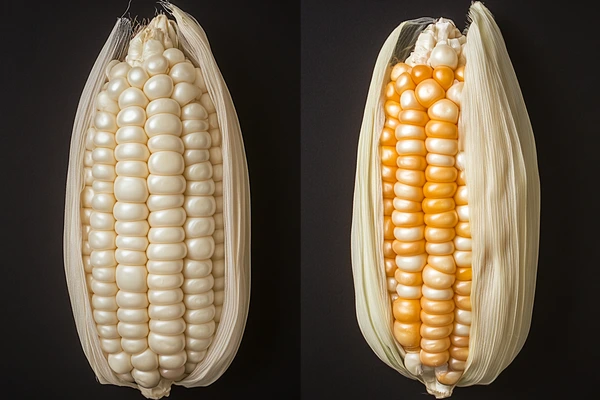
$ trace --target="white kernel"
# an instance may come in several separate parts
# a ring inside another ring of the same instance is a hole
[[[131,356],[131,363],[137,370],[142,371],[150,371],[155,370],[159,367],[158,356],[152,350],[146,349],[143,353],[137,354]]]
[[[447,300],[451,300],[454,296],[454,292],[452,288],[442,289],[434,289],[424,284],[421,289],[424,297],[431,300],[436,300],[440,301]]]
[[[179,288],[182,284],[184,280],[183,276],[180,272],[179,274],[162,275],[156,274],[149,274],[147,279],[148,289],[154,289],[163,290]]]
[[[109,354],[118,353],[122,351],[121,345],[120,343],[120,339],[116,338],[117,339],[110,339],[100,338],[100,343],[102,350]]]
[[[193,238],[212,235],[215,229],[214,217],[203,217],[197,218],[189,217],[186,221],[184,225],[185,232],[188,238]]]
[[[96,230],[90,232],[88,239],[91,249],[96,250],[111,250],[116,248],[115,239],[116,241],[116,233],[113,231],[94,231]]]
[[[185,238],[185,231],[183,227],[162,227],[158,228],[151,228],[148,234],[148,239],[150,243],[173,243],[182,242]]]
[[[152,154],[149,158],[148,163],[148,168],[150,173],[160,175],[181,175],[184,171],[184,160],[182,155],[176,152],[168,151],[161,151]]]
[[[192,181],[203,181],[212,178],[213,172],[213,168],[211,162],[206,161],[204,162],[198,163],[191,165],[187,166],[183,172],[185,179]]]
[[[111,369],[115,372],[119,374],[130,372],[133,369],[130,358],[130,355],[124,352],[113,354],[108,354],[108,363]]]
[[[182,194],[185,190],[186,182],[184,177],[180,175],[172,176],[164,176],[152,174],[147,177],[147,183],[148,189],[151,194],[168,194],[166,195]]]
[[[190,83],[184,82],[180,82],[175,85],[171,97],[175,100],[182,106],[184,106],[192,101],[201,95],[201,90],[194,85]]]
[[[215,309],[214,305],[210,305],[210,306],[199,309],[193,310],[194,309],[187,310],[184,316],[185,322],[192,324],[202,324],[207,323],[213,320],[215,315]]]
[[[195,68],[192,64],[187,62],[177,64],[172,67],[169,73],[175,83],[184,82],[194,83],[196,79],[196,73]]]
[[[190,134],[183,136],[182,140],[183,140],[186,149],[209,149],[211,146],[211,135],[207,132],[195,132]]]
[[[101,111],[96,113],[94,120],[94,124],[97,129],[110,132],[116,132],[117,126],[116,118],[115,114],[110,113]]]
[[[127,77],[129,84],[134,87],[141,89],[149,78],[148,74],[143,68],[139,67],[134,67],[129,70]]]
[[[167,72],[169,65],[168,60],[161,55],[157,54],[149,57],[144,61],[144,67],[150,76],[161,74],[165,74]]]
[[[186,294],[184,297],[184,303],[187,310],[200,309],[204,308],[213,304],[215,300],[215,294],[213,290],[208,290],[207,292],[196,294]]]
[[[156,114],[165,113],[176,115],[179,118],[181,114],[181,108],[178,102],[172,99],[168,98],[160,98],[150,102],[147,106],[146,109],[147,116],[149,117]]]
[[[151,137],[148,141],[148,148],[152,154],[159,151],[173,151],[183,155],[184,151],[185,151],[183,141],[179,137],[172,135],[166,134],[168,135],[158,135]]]
[[[114,193],[117,200],[124,202],[145,202],[149,194],[145,179],[135,177],[119,176],[115,179],[114,186]]]
[[[192,150],[185,150],[183,154],[185,163],[186,167],[187,166],[209,160],[210,156],[209,150],[205,149],[199,150],[190,149]],[[183,148],[183,141],[182,146]]]
[[[154,319],[167,320],[171,320],[179,318],[183,316],[185,312],[185,306],[182,302],[174,304],[168,305],[157,305],[151,304],[148,310],[149,316]]]
[[[131,68],[131,66],[126,62],[120,62],[116,64],[110,69],[109,75],[109,79],[112,80],[118,78],[123,78],[127,77],[128,73]]]
[[[168,61],[169,62],[169,66],[172,67],[177,64],[185,61],[185,56],[182,51],[174,47],[164,50],[163,55]]]
[[[134,293],[140,293],[144,294],[147,289],[146,278],[147,280],[147,272],[145,266],[119,265],[116,268],[116,282],[119,288],[123,291]],[[138,307],[129,307],[119,304],[122,308],[140,308]]]
[[[125,160],[126,161],[147,161],[150,154],[146,145],[138,143],[125,143],[123,144],[119,144],[115,149],[115,158],[119,161]]]
[[[118,102],[119,108],[123,109],[130,106],[138,106],[144,108],[148,105],[149,102],[143,91],[138,88],[130,87],[122,92],[119,97]]]
[[[184,197],[182,194],[168,195],[159,195],[151,194],[148,199],[146,203],[150,211],[157,211],[174,208],[182,207],[184,203]]]
[[[146,134],[150,137],[157,135],[166,134],[180,136],[182,131],[182,124],[180,119],[176,115],[164,113],[154,115],[147,120],[144,127]]]
[[[95,146],[102,147],[110,149],[114,149],[116,147],[116,143],[115,134],[109,132],[99,131],[95,133],[93,141]]]
[[[178,303],[183,300],[183,293],[181,289],[161,290],[156,290],[152,289],[148,291],[148,298],[150,303],[160,305],[166,305]]]
[[[213,264],[211,260],[197,260],[185,259],[183,266],[183,274],[186,279],[195,278],[200,278],[205,277],[209,275],[213,269]]]
[[[114,184],[113,182],[103,181],[94,180],[93,185],[92,183],[92,188],[95,194],[96,193],[109,194],[114,193]]]
[[[159,74],[151,77],[144,85],[143,90],[149,100],[154,100],[158,98],[170,97],[173,91],[173,82],[171,78],[167,75],[163,74]]]
[[[117,116],[117,124],[119,127],[128,126],[143,126],[146,122],[146,117],[145,110],[138,106],[130,106],[121,110]]]
[[[179,208],[169,209],[151,212],[149,216],[148,221],[151,227],[170,227],[183,226],[187,216],[185,210],[180,207]]]
[[[180,352],[172,355],[163,355],[159,356],[159,364],[162,368],[171,369],[176,369],[184,366],[187,360],[187,354],[184,350]],[[181,63],[177,65],[182,65]]]
[[[113,230],[114,228],[115,219],[111,213],[93,212],[90,218],[90,223],[91,227],[95,230]]]
[[[202,324],[187,325],[186,331],[186,335],[192,338],[199,339],[206,339],[210,337],[214,334],[216,326],[214,320],[206,323]]]
[[[143,266],[147,263],[146,251],[136,251],[119,248],[115,250],[115,255],[116,261],[120,264],[135,266]]]
[[[210,216],[214,214],[216,210],[216,205],[214,197],[210,196],[185,196],[184,207],[186,212],[189,217],[205,217]]]
[[[95,179],[105,181],[112,181],[115,179],[116,175],[115,171],[115,167],[111,165],[101,164],[94,164],[92,168],[92,174]]]
[[[116,267],[102,268],[98,267],[94,267],[92,270],[92,275],[94,279],[94,280],[102,282],[115,282]]]
[[[147,264],[147,268],[149,273],[156,274],[175,274],[181,272],[184,264],[183,260],[161,261],[157,261],[149,260]]]
[[[115,135],[117,144],[130,143],[136,143],[145,144],[148,139],[143,127],[137,126],[126,126],[118,129]]]
[[[212,337],[210,337],[202,339],[198,339],[190,337],[187,337],[185,346],[186,350],[198,351],[202,351],[207,349],[210,345],[212,342]]]
[[[119,322],[117,326],[118,332],[122,337],[129,339],[140,339],[144,338],[148,335],[149,331],[148,324],[144,323],[139,324],[123,322]]]
[[[182,334],[185,330],[186,324],[183,318],[166,321],[151,319],[149,323],[150,329],[153,332],[157,334],[172,335],[177,335]]]
[[[420,272],[427,263],[427,256],[426,253],[414,256],[396,256],[395,261],[397,266],[401,271],[406,272]]]
[[[212,236],[207,236],[203,237],[195,238],[191,239],[187,239],[185,243],[188,249],[187,254],[188,258],[195,260],[200,260],[209,259],[213,254],[215,249],[215,245],[214,240]]]
[[[145,309],[130,309],[120,308],[117,312],[118,319],[123,322],[136,323],[144,323],[149,321],[148,311]]]
[[[97,147],[92,152],[92,157],[95,163],[99,163],[113,165],[117,163],[114,157],[114,153],[112,149]]]
[[[158,370],[158,369],[153,370],[149,371],[142,371],[134,368],[131,372],[132,377],[134,378],[136,383],[142,387],[147,388],[153,388],[158,385],[162,378]]]
[[[101,269],[110,267],[114,267],[117,265],[114,254],[114,250],[107,250],[103,251],[93,251],[90,257],[90,261],[91,265],[95,268]]]
[[[188,248],[185,244],[180,242],[181,243],[153,243],[149,245],[146,251],[147,256],[150,260],[163,261],[168,261],[181,259],[185,258],[188,252]]]
[[[149,175],[148,167],[148,163],[141,161],[119,161],[116,165],[116,172],[118,176],[125,176],[134,177],[145,178]]]
[[[189,278],[185,280],[182,286],[182,289],[185,294],[201,294],[207,292],[213,288],[214,283],[214,279],[211,274],[205,277],[191,279]],[[194,323],[199,323],[198,321]]]
[[[95,104],[97,111],[102,111],[110,113],[116,115],[120,110],[116,100],[113,100],[106,91],[102,91],[97,95]]]
[[[120,308],[131,308],[136,309],[143,308],[147,308],[149,303],[148,302],[147,294],[145,292],[146,289],[139,289],[142,291],[138,293],[122,290],[119,291],[116,296],[116,302]],[[145,269],[144,267],[131,267],[136,268]],[[118,279],[117,280],[117,284],[119,284]]]
[[[195,132],[199,132],[208,131],[210,128],[209,124],[207,120],[193,119],[191,120],[183,120],[182,122],[183,126],[183,130],[182,134],[184,135]]]
[[[204,120],[208,118],[209,114],[207,110],[201,104],[197,103],[192,103],[186,105],[182,107],[182,111],[181,120]]]
[[[425,142],[426,147],[429,152],[446,155],[453,156],[457,153],[458,149],[458,141],[454,139],[432,138],[427,138]]]
[[[130,86],[126,78],[124,77],[118,77],[109,81],[106,90],[106,92],[109,98],[115,101],[117,101],[121,93]]]
[[[400,284],[398,284],[396,288],[396,291],[399,296],[400,297],[404,299],[419,299],[421,296],[421,287],[419,286],[408,286]]]

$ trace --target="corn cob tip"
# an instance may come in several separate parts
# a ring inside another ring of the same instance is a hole
[[[176,27],[176,23],[163,14],[160,14],[155,17],[131,39],[125,61],[132,67],[141,66],[144,61],[154,55],[161,55],[167,49],[178,47],[178,40]]]

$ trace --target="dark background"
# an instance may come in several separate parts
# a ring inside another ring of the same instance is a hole
[[[512,364],[490,385],[456,389],[452,399],[542,399],[554,394],[559,398],[579,398],[595,392],[597,363],[600,351],[597,345],[598,298],[600,270],[596,256],[598,221],[597,207],[598,151],[598,66],[588,58],[598,50],[598,37],[590,8],[582,2],[520,1],[489,0],[484,3],[494,15],[503,33],[527,106],[536,139],[541,183],[541,232],[536,297],[532,325],[526,344]],[[376,59],[384,40],[401,21],[426,16],[451,18],[462,31],[471,1],[328,1],[302,0],[302,179],[302,394],[305,399],[432,399],[420,382],[405,378],[378,359],[366,343],[356,323],[350,253],[350,237],[357,144],[368,88]]]
[[[2,162],[6,167],[2,176],[2,317],[0,325],[2,370],[0,399],[12,399],[144,399],[140,393],[132,389],[97,383],[80,346],[72,314],[64,275],[62,247],[65,188],[71,132],[78,101],[93,64],[116,21],[127,9],[127,1],[2,1],[0,73],[2,91],[0,113]],[[189,389],[174,385],[169,399],[235,399],[259,396],[299,399],[299,294],[299,156],[299,4],[292,14],[277,1],[207,1],[178,0],[173,3],[197,19],[207,33],[214,55],[230,91],[239,116],[249,166],[252,214],[252,284],[250,310],[243,340],[234,361],[222,377],[209,387]],[[162,7],[154,1],[133,0],[129,11],[130,17],[150,18]]]

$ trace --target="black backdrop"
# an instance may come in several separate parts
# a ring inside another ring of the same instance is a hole
[[[127,8],[128,0],[76,1],[2,1],[0,26],[3,48],[0,56],[1,80],[2,161],[7,168],[2,175],[3,224],[2,295],[2,366],[0,399],[40,399],[48,396],[63,399],[142,399],[141,394],[131,389],[97,383],[80,346],[71,312],[63,270],[62,245],[64,194],[71,130],[80,94],[96,58],[116,21]],[[218,381],[206,388],[187,389],[174,385],[170,399],[229,399],[260,396],[287,398],[299,397],[299,154],[299,15],[296,6],[292,13],[276,1],[245,2],[180,0],[173,3],[197,18],[206,31],[215,57],[230,91],[239,116],[245,143],[250,176],[252,207],[252,288],[250,310],[245,334],[237,355],[230,367]],[[152,17],[161,6],[155,1],[133,0],[128,14],[139,19]]]
[[[470,1],[304,1],[281,4],[275,1],[233,2],[183,0],[175,3],[196,17],[204,27],[239,114],[249,163],[252,198],[252,298],[246,332],[236,358],[223,377],[208,388],[186,389],[174,385],[170,399],[229,399],[247,397],[293,399],[300,390],[300,343],[302,347],[302,399],[378,399],[383,398],[428,399],[422,384],[403,378],[380,361],[368,347],[356,324],[350,260],[350,224],[358,134],[373,64],[384,40],[400,21],[425,16],[452,18],[462,29]],[[130,389],[97,384],[80,347],[70,308],[62,265],[62,231],[65,181],[72,124],[80,94],[91,67],[115,20],[127,8],[127,1],[54,2],[2,2],[0,31],[3,49],[0,58],[3,185],[2,284],[2,399],[34,399],[55,396],[64,399],[141,399],[141,395]],[[486,0],[502,29],[528,108],[537,143],[542,190],[542,213],[539,267],[534,314],[529,338],[520,354],[492,385],[456,389],[453,399],[517,399],[551,397],[581,397],[594,392],[598,355],[596,330],[599,281],[595,237],[598,224],[595,189],[598,172],[598,74],[591,59],[598,42],[592,11],[582,2],[565,2]],[[129,14],[149,18],[159,6],[153,1],[133,0]],[[302,44],[299,40],[299,9],[302,17]]]
[[[592,10],[582,2],[489,0],[484,3],[495,16],[504,36],[529,112],[537,144],[542,196],[540,255],[534,315],[528,340],[517,358],[491,385],[456,389],[452,399],[515,399],[546,398],[550,396],[576,398],[592,392],[596,381],[595,366],[600,352],[593,339],[598,316],[597,308],[600,271],[595,257],[598,220],[595,197],[591,190],[598,178],[598,81],[597,66],[587,57],[597,52],[598,38],[590,18]],[[363,339],[356,321],[350,255],[350,233],[357,143],[367,93],[375,60],[385,39],[401,21],[426,16],[451,18],[462,30],[471,1],[326,1],[302,0],[301,23],[302,91],[302,177],[302,397],[308,399],[428,399],[423,384],[403,377],[379,360]]]

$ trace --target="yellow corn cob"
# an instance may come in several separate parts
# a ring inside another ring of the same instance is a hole
[[[73,135],[67,202],[80,207],[80,229],[67,207],[65,225],[65,264],[72,302],[84,350],[101,382],[140,388],[145,397],[156,398],[168,395],[172,382],[186,386],[206,386],[222,374],[235,354],[245,324],[249,290],[248,179],[238,122],[228,93],[210,53],[204,33],[193,19],[174,6],[165,3],[178,22],[159,14],[131,38],[129,21],[120,19],[107,45],[115,58],[109,61],[103,51],[96,65],[102,68],[104,76],[90,76],[100,90],[84,91]],[[85,284],[89,298],[80,297],[80,286],[72,279],[85,271]],[[79,117],[88,103],[89,117]],[[79,200],[75,189],[80,184],[82,188]],[[227,329],[218,329],[225,317]],[[231,294],[225,299],[226,281]],[[231,200],[224,203],[225,191]],[[80,242],[78,257],[74,248]]]
[[[433,68],[426,64],[418,64],[412,67],[402,62],[395,64],[390,75],[390,82],[386,85],[384,109],[387,124],[396,126],[393,133],[389,126],[384,127],[380,139],[382,174],[384,181],[394,184],[394,193],[384,193],[384,217],[387,221],[384,225],[384,249],[392,249],[393,253],[386,251],[386,262],[394,317],[394,336],[407,352],[406,359],[431,367],[448,366],[446,371],[438,373],[437,379],[444,384],[455,384],[464,368],[468,347],[470,319],[471,248],[469,231],[468,208],[464,171],[457,170],[459,105],[464,79],[464,66],[459,66],[456,54],[450,60]]]
[[[359,323],[366,339],[380,358],[404,375],[424,382],[429,392],[439,398],[449,397],[454,387],[489,383],[509,364],[520,349],[529,329],[536,272],[539,220],[539,181],[533,136],[523,101],[500,33],[489,11],[478,2],[474,2],[469,13],[471,24],[465,36],[447,19],[419,19],[404,23],[391,35],[380,54],[367,103],[359,147],[353,228],[353,263]]]

